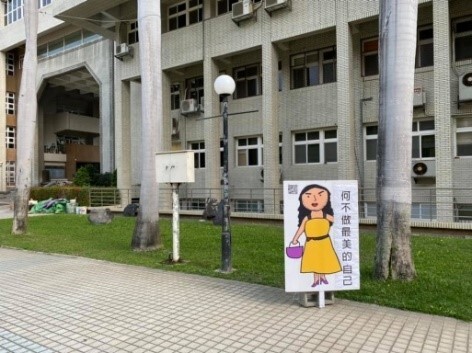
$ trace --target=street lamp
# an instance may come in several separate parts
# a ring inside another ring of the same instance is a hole
[[[227,273],[232,271],[231,260],[231,236],[229,212],[230,214],[229,193],[228,166],[228,97],[235,91],[235,82],[231,76],[223,74],[217,77],[214,83],[214,88],[217,94],[222,98],[223,104],[223,111],[222,115],[223,119],[223,197],[223,207],[222,240],[222,255],[221,272]]]

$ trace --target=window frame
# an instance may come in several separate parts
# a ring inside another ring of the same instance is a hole
[[[236,143],[236,167],[258,167],[263,166],[263,137],[259,135],[257,136],[238,137]],[[257,164],[249,164],[249,150],[256,150],[257,154]],[[246,163],[241,165],[240,155],[244,151]],[[249,140],[256,138],[256,144],[249,144]],[[241,145],[240,142],[244,140],[246,141],[245,145]]]
[[[233,94],[233,99],[240,99],[258,96],[262,94],[262,68],[261,63],[252,64],[238,67],[233,69],[233,75],[235,82],[236,86],[235,90]],[[255,86],[256,93],[253,95],[249,95],[249,84],[255,79],[256,87]],[[248,70],[256,67],[256,74],[249,76],[246,74]],[[238,84],[243,83],[245,90],[244,94],[238,90]],[[244,72],[244,77],[238,77],[238,72]]]
[[[180,83],[175,82],[170,85],[171,105],[171,110],[176,110],[180,109]]]
[[[8,52],[6,56],[6,75],[9,76],[15,76],[15,54],[12,52]]]
[[[472,117],[462,117],[456,119],[456,123],[455,140],[456,138],[455,145],[455,156],[462,158],[470,158],[472,157],[472,153],[470,154],[463,155],[459,155],[459,147],[458,142],[459,140],[458,135],[461,134],[471,134],[472,136]],[[471,121],[470,126],[460,127],[458,127],[458,124],[459,120],[469,120]]]
[[[435,160],[436,148],[436,143],[435,129],[421,130],[421,123],[431,122],[435,125],[434,119],[422,119],[413,121],[412,131],[412,160]],[[427,157],[423,156],[423,138],[429,136],[433,136],[434,140],[434,157]],[[418,147],[419,157],[413,157],[414,145],[414,137],[418,137],[419,144]],[[416,130],[413,126],[417,125]]]
[[[188,99],[191,98],[196,99],[197,104],[201,104],[202,103],[202,99],[204,96],[204,76],[197,76],[185,80],[185,87],[186,95],[184,99]],[[200,81],[201,79],[201,85],[197,85]]]
[[[377,151],[378,131],[378,124],[371,124],[373,125],[368,125],[364,126],[364,161],[376,161],[377,159]],[[367,144],[367,140],[374,140],[376,141],[375,146],[375,158],[373,159],[369,159],[367,158],[368,154],[367,152],[368,148]],[[371,127],[376,127],[376,133],[374,134],[367,134],[367,129]]]
[[[139,34],[138,21],[131,21],[133,22],[129,22],[127,26],[127,39],[129,45],[134,44],[139,42]]]
[[[167,29],[170,33],[170,31],[176,30],[187,27],[194,24],[199,23],[203,21],[203,0],[184,0],[174,4],[167,6]],[[197,22],[192,22],[191,14],[197,10]],[[178,18],[185,15],[185,25],[180,26]],[[176,18],[176,27],[174,28],[171,27],[171,21]],[[183,10],[179,10],[179,6],[184,5],[186,6]],[[176,12],[171,14],[171,9],[175,8]],[[190,6],[192,2],[197,2],[197,4],[193,6]]]
[[[322,129],[318,129],[299,131],[292,132],[292,165],[308,165],[329,164],[333,164],[338,163],[338,133],[336,128],[326,128]],[[325,145],[329,143],[329,144],[336,143],[336,161],[326,161],[326,152]],[[309,162],[309,146],[313,146],[315,145],[319,145],[318,154],[318,162]],[[305,146],[305,162],[297,162],[296,146]],[[326,137],[326,132],[336,131],[336,137],[334,138]],[[318,134],[318,138],[310,139],[308,135],[315,132],[319,133]],[[305,139],[297,141],[296,136],[301,134],[305,134]]]
[[[421,32],[426,31],[433,30],[433,28],[432,24],[428,25],[418,27],[417,32],[416,58],[415,59],[415,68],[421,68],[430,67],[434,66],[434,53],[433,49],[434,43],[434,34],[432,34],[431,38],[421,39],[420,40]],[[431,51],[431,64],[429,65],[423,65],[422,62],[422,52],[421,47],[430,45],[432,44]]]
[[[13,92],[11,92],[7,91],[5,95],[5,111],[7,115],[15,115],[16,113],[16,94]]]
[[[14,161],[6,161],[5,166],[5,174],[6,186],[8,187],[12,187],[16,185],[16,162]]]
[[[379,72],[379,37],[377,36],[375,37],[371,37],[363,39],[361,42],[362,73],[362,77],[367,77],[378,76]],[[376,61],[377,65],[376,69],[376,73],[372,73],[366,74],[366,57],[371,57],[369,56],[374,56],[378,59]],[[366,44],[366,43],[373,42],[377,41],[376,50],[371,50],[367,51],[364,49]]]
[[[12,126],[6,126],[5,133],[5,145],[7,149],[15,149],[16,147],[16,127]]]
[[[472,29],[468,31],[457,33],[457,25],[461,23],[468,22],[472,22],[472,16],[467,16],[469,17],[464,17],[456,19],[453,22],[453,45],[454,61],[456,62],[460,61],[471,60],[472,58],[472,48],[471,51],[471,55],[468,57],[466,57],[458,59],[457,56],[457,38],[471,37],[471,42],[472,40]]]
[[[194,152],[194,168],[197,169],[205,169],[206,165],[206,155],[205,142],[203,141],[193,141],[188,143],[189,148],[188,149]]]
[[[336,66],[337,58],[336,45],[294,54],[290,56],[290,90],[309,87],[336,82],[337,82],[337,75]],[[324,73],[324,69],[326,65],[333,65],[333,70],[334,80],[326,81]],[[295,85],[296,79],[294,71],[302,69],[303,77],[302,76],[303,83]],[[311,77],[310,70],[316,70],[316,79],[312,83],[310,77]],[[324,55],[331,52],[333,53],[333,58],[324,60]],[[308,61],[310,56],[317,56],[316,61]],[[297,63],[295,61],[303,59],[303,63]]]

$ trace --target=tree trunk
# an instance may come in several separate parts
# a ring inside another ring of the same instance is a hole
[[[163,139],[162,132],[163,121],[162,104],[161,40],[161,28],[160,1],[152,0],[138,0],[138,14],[140,62],[142,89],[142,111],[141,126],[142,166],[141,177],[140,206],[132,240],[132,247],[136,250],[151,250],[162,246],[158,224],[159,217],[158,210],[158,198],[159,192],[155,169],[155,152],[162,150],[162,143]]]
[[[17,145],[16,174],[16,189],[14,195],[14,215],[12,229],[12,233],[17,235],[26,233],[27,229],[28,205],[29,195],[32,182],[32,172],[37,113],[36,73],[37,69],[37,31],[38,25],[37,4],[37,0],[24,0],[24,17],[26,41],[23,71],[21,79],[20,92],[18,103],[18,114],[17,141],[21,141]]]
[[[377,166],[377,241],[374,276],[379,279],[388,278],[410,280],[416,276],[411,249],[411,172],[413,99],[418,0],[380,0],[380,39],[379,53],[380,97]]]

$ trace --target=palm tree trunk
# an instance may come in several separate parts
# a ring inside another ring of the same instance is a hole
[[[14,215],[12,229],[12,234],[24,234],[27,230],[28,204],[29,197],[32,180],[32,172],[37,112],[36,74],[37,70],[37,31],[38,25],[37,4],[37,0],[24,0],[24,18],[26,39],[23,71],[21,79],[20,92],[18,103],[18,117],[17,140],[21,142],[17,144],[16,177],[16,188],[13,199],[14,203]]]
[[[141,131],[142,161],[140,200],[140,206],[131,244],[134,250],[151,250],[161,246],[160,234],[158,224],[159,217],[158,210],[158,201],[159,189],[156,181],[155,162],[155,154],[162,149],[163,138],[162,133],[163,120],[162,105],[162,82],[161,59],[161,30],[160,1],[154,0],[138,0],[138,14],[140,62],[142,89],[142,117],[141,121],[142,127]]]
[[[377,167],[377,241],[374,276],[379,279],[389,278],[411,280],[416,276],[411,249],[411,172],[413,99],[418,0],[380,0],[380,48],[379,52],[380,98]]]

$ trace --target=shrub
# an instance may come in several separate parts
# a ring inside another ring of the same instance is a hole
[[[86,186],[109,187],[116,187],[117,183],[117,175],[116,170],[112,173],[108,172],[104,173],[98,173],[93,165],[86,165],[78,169],[74,178],[74,184],[78,186]]]
[[[89,206],[90,204],[88,188],[79,187],[59,186],[54,186],[52,187],[35,187],[31,188],[30,193],[30,198],[40,201],[45,200],[51,198],[56,199],[60,198],[64,198],[68,200],[75,199],[77,200],[77,204],[81,206]]]

